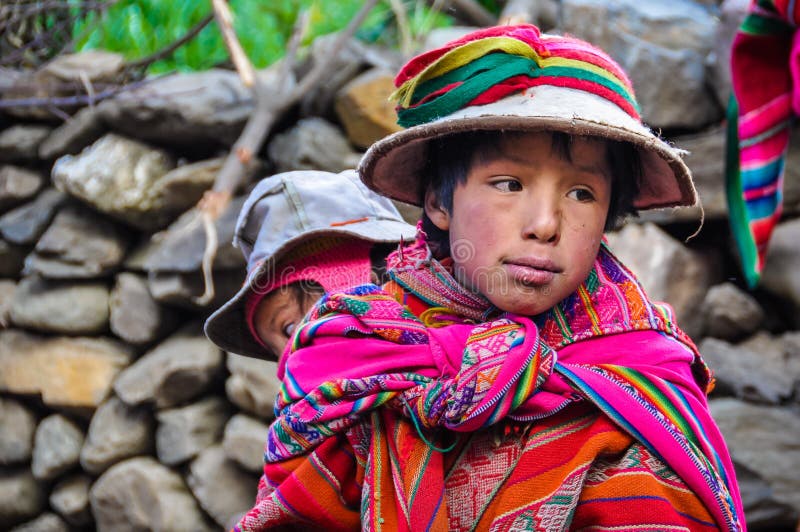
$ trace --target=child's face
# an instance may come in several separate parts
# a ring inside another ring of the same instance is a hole
[[[265,296],[257,306],[254,316],[254,327],[259,337],[276,356],[280,357],[294,329],[311,307],[316,299],[305,295],[298,297],[295,291],[284,287],[284,289],[276,289]]]
[[[465,286],[484,295],[499,309],[525,315],[535,315],[547,310],[569,295],[586,279],[598,252],[611,197],[611,179],[605,144],[602,140],[574,136],[568,157],[552,150],[552,136],[548,133],[531,133],[503,143],[499,154],[484,161],[476,159],[468,173],[466,181],[454,189],[452,213],[440,207],[430,193],[426,199],[426,213],[440,229],[448,230],[456,277]]]

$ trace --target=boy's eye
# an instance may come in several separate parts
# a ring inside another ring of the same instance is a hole
[[[295,322],[291,322],[283,326],[282,332],[287,338],[291,337],[293,331],[295,327]]]
[[[567,196],[581,202],[586,202],[594,200],[595,198],[594,194],[590,190],[581,188],[571,190]]]
[[[517,180],[511,179],[505,179],[492,182],[492,186],[501,191],[502,192],[516,192],[522,190],[522,185]]]

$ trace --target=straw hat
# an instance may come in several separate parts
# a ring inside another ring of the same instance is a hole
[[[396,79],[399,124],[407,128],[374,143],[362,158],[358,171],[365,184],[376,192],[400,201],[420,205],[425,184],[421,181],[427,162],[428,148],[432,139],[452,134],[481,130],[552,131],[631,142],[641,154],[643,176],[634,206],[638,209],[694,205],[697,198],[690,171],[681,158],[685,153],[662,140],[642,124],[631,83],[620,66],[602,51],[583,41],[569,37],[542,34],[532,25],[492,27],[474,32],[444,46],[411,59],[401,70]]]

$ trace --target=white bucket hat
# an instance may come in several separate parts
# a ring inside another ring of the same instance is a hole
[[[534,25],[494,27],[474,32],[442,47],[411,59],[395,78],[401,103],[398,108],[399,124],[409,127],[374,143],[362,158],[358,171],[367,186],[379,193],[400,201],[420,205],[425,184],[423,180],[431,140],[453,134],[480,130],[549,131],[628,142],[637,148],[641,156],[642,178],[634,206],[638,209],[694,205],[697,198],[690,171],[681,158],[685,153],[662,140],[642,124],[631,85],[624,72],[607,54],[583,41],[567,37],[541,34]]]
[[[368,190],[360,181],[354,171],[350,170],[337,174],[320,171],[294,171],[271,176],[260,181],[247,198],[238,217],[233,244],[240,248],[247,262],[247,278],[238,293],[209,317],[205,325],[205,332],[212,341],[226,351],[258,358],[275,358],[276,354],[269,352],[253,338],[246,320],[245,306],[249,296],[266,285],[263,275],[276,271],[275,265],[292,250],[314,239],[333,237],[351,237],[373,243],[394,243],[403,240],[413,241],[416,232],[415,227],[405,222],[391,201]]]

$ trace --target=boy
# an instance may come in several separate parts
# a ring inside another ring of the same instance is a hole
[[[678,329],[668,307],[649,302],[635,278],[602,243],[602,234],[618,217],[637,209],[694,204],[695,190],[680,154],[641,125],[630,83],[619,67],[601,51],[575,39],[542,35],[531,25],[483,29],[411,60],[397,76],[400,124],[409,128],[372,145],[358,169],[368,187],[393,198],[423,205],[425,213],[417,241],[388,257],[390,284],[325,295],[294,334],[278,368],[284,383],[266,447],[264,488],[254,509],[237,526],[240,531],[284,525],[330,529],[441,530],[565,530],[570,529],[739,530],[745,526],[730,459],[706,405],[709,375],[692,341]]]

